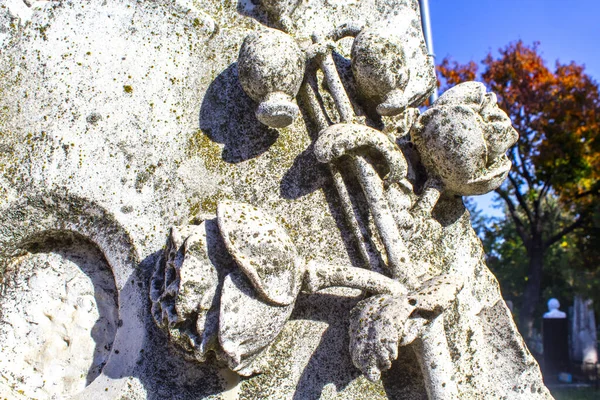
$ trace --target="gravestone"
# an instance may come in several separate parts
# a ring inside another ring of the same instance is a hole
[[[37,2],[6,0],[0,7],[0,240],[2,357],[15,362],[1,364],[0,390],[5,398],[156,399],[361,399],[541,399],[551,398],[500,294],[497,281],[486,267],[481,243],[471,227],[461,196],[488,193],[503,182],[511,165],[505,153],[518,139],[510,121],[481,83],[468,82],[446,92],[422,114],[418,108],[435,87],[435,70],[424,44],[417,0],[199,1],[188,0],[141,2],[130,0]]]
[[[559,373],[569,371],[569,352],[568,345],[569,341],[568,330],[568,322],[566,313],[559,310],[560,304],[557,299],[551,298],[548,302],[548,307],[549,311],[544,314],[543,319],[542,333],[543,339],[543,352],[544,360],[543,369],[546,382],[557,382]]]
[[[571,324],[572,346],[572,354],[573,360],[585,364],[594,364],[598,363],[596,322],[594,312],[592,305],[592,300],[585,300],[580,296],[575,296],[573,310],[573,319]]]

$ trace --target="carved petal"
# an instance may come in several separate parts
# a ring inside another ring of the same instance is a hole
[[[484,98],[487,91],[485,86],[482,82],[470,81],[468,82],[464,82],[451,88],[446,91],[438,98],[434,104],[435,106],[450,105],[465,105],[470,107],[476,112],[480,111],[483,105]]]
[[[347,124],[335,124],[324,130],[321,134],[315,145],[315,154],[318,160],[323,163],[331,162],[332,160],[361,147],[370,147],[380,152],[385,158],[388,164],[390,171],[388,180],[398,182],[406,177],[407,169],[407,163],[401,151],[396,145],[392,143],[384,133],[363,125]]]
[[[362,371],[369,380],[374,381],[378,380],[382,371],[389,369],[393,361],[397,359],[400,336],[406,321],[414,309],[406,296],[377,295],[366,299],[358,303],[351,313],[349,332],[350,336],[350,350],[352,359],[355,366]]]
[[[303,263],[299,260],[295,246],[283,228],[279,226],[273,218],[254,207],[245,203],[223,202],[218,205],[217,212],[218,222],[226,247],[239,266],[252,283],[258,292],[268,301],[278,305],[287,305],[293,303],[300,289],[303,272]]]
[[[230,368],[241,375],[246,376],[261,372],[261,367],[257,359],[265,348],[276,338],[289,318],[294,307],[294,303],[284,306],[276,306],[268,304],[258,299],[255,291],[246,278],[241,272],[235,271],[226,276],[222,292],[219,328],[219,340]]]
[[[168,241],[164,260],[159,260],[151,285],[152,313],[157,324],[168,331],[172,340],[185,349],[188,358],[204,361],[205,354],[216,341],[218,310],[218,299],[215,297],[218,285],[218,272],[209,255],[208,243],[213,241],[220,235],[215,220],[204,222],[200,225],[185,226],[172,228]]]

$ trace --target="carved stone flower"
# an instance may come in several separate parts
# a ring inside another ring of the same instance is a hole
[[[246,377],[261,371],[259,357],[264,349],[273,341],[283,328],[291,313],[302,283],[303,265],[297,256],[297,252],[287,233],[270,216],[247,204],[230,202],[223,202],[217,207],[217,219],[204,221],[201,225],[172,228],[163,259],[159,260],[151,282],[152,311],[156,323],[168,333],[171,340],[184,350],[186,358],[203,362],[206,358],[206,353],[211,350],[233,370]]]
[[[423,163],[431,175],[440,180],[446,191],[458,195],[480,195],[495,189],[504,181],[511,167],[511,163],[505,153],[518,140],[518,134],[512,126],[511,120],[497,105],[495,93],[487,93],[484,84],[477,82],[466,82],[446,91],[419,119],[411,131],[412,138],[421,156]]]
[[[368,102],[372,101],[377,105],[376,109],[379,114],[387,116],[397,115],[405,111],[407,107],[413,107],[423,102],[435,87],[435,70],[431,57],[428,57],[420,27],[420,21],[418,13],[408,5],[399,5],[394,15],[387,20],[371,24],[361,31],[353,43],[351,60],[353,73],[360,93]]]
[[[152,313],[157,325],[167,332],[170,339],[182,349],[186,358],[204,363],[208,351],[212,351],[234,371],[243,376],[261,372],[265,365],[264,352],[283,329],[292,312],[297,297],[301,290],[312,293],[331,286],[342,286],[362,289],[373,293],[399,296],[407,292],[399,282],[374,272],[354,267],[334,267],[305,262],[299,255],[290,237],[274,218],[249,204],[225,201],[218,204],[216,219],[208,220],[199,225],[178,227],[171,230],[163,258],[158,261],[151,282],[150,298],[152,302]]]
[[[164,256],[158,260],[151,282],[150,297],[152,304],[152,314],[156,323],[168,333],[172,341],[179,345],[184,351],[186,358],[193,360],[204,361],[208,350],[215,350],[219,308],[217,292],[218,282],[218,270],[215,264],[214,245],[210,246],[218,237],[218,229],[215,221],[204,221],[201,225],[177,227],[171,229]],[[221,268],[228,262],[220,262]]]

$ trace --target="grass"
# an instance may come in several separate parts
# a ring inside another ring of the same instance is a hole
[[[596,389],[592,387],[590,388],[555,388],[550,390],[552,394],[556,400],[596,400],[600,399],[600,389],[596,390]]]

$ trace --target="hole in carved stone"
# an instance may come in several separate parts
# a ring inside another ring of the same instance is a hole
[[[118,318],[117,292],[112,272],[104,256],[95,244],[74,233],[61,231],[44,233],[26,245],[26,253],[12,260],[5,276],[0,299],[0,371],[1,375],[0,392],[10,391],[39,399],[61,398],[80,392],[100,374],[109,357],[117,328]]]

